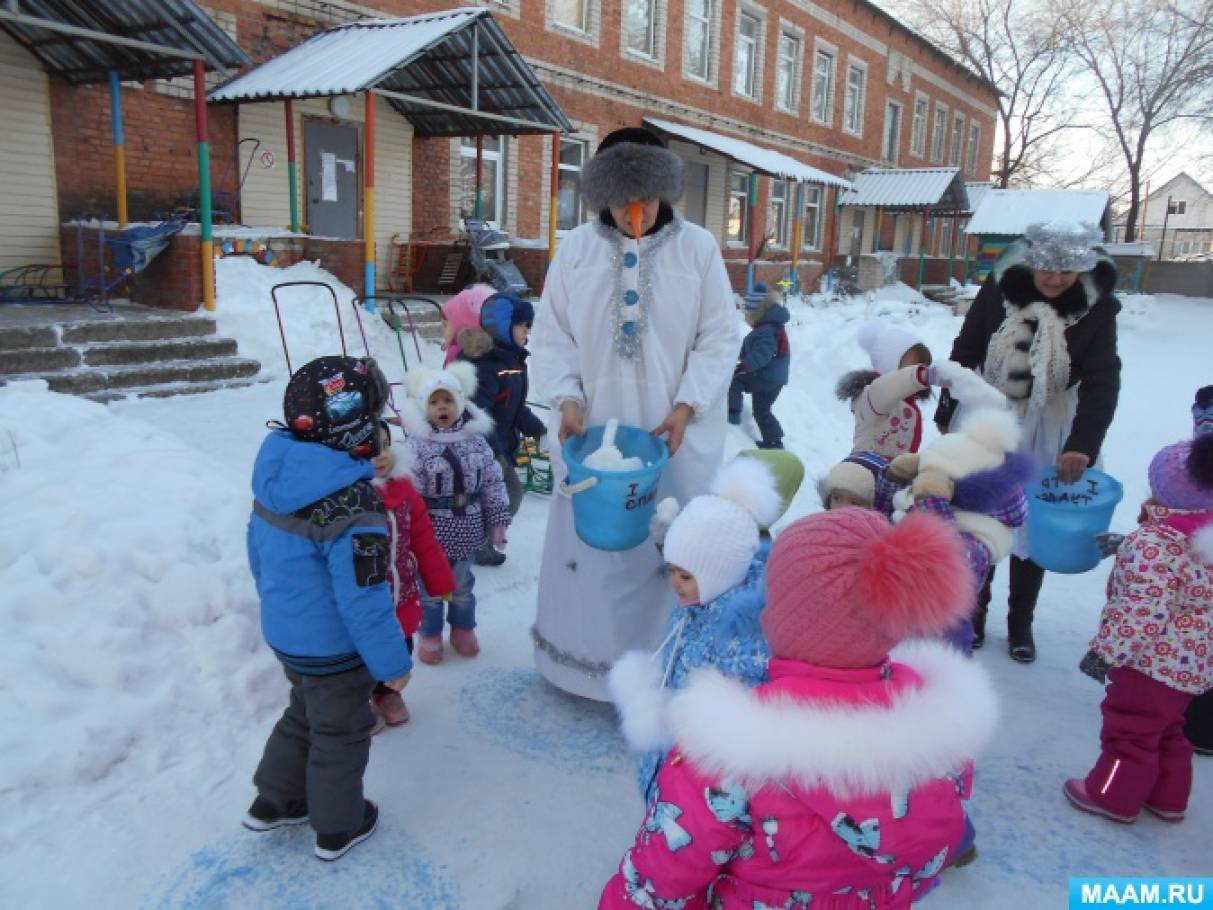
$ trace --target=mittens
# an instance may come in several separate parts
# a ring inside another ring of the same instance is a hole
[[[1093,650],[1089,650],[1079,663],[1080,671],[1094,679],[1101,684],[1106,684],[1106,678],[1110,665],[1098,654]]]

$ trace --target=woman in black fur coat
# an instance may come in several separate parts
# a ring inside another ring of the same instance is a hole
[[[1120,362],[1117,352],[1116,316],[1121,306],[1114,295],[1117,273],[1114,262],[1098,247],[1102,236],[1092,226],[1044,224],[1029,226],[1024,239],[1005,250],[968,313],[951,352],[951,359],[976,370],[1007,396],[1024,429],[1022,449],[1044,464],[1056,464],[1060,479],[1070,483],[1096,461],[1116,409],[1120,386]],[[1009,654],[1015,660],[1029,664],[1037,656],[1031,625],[1045,570],[1028,558],[1025,532],[1018,532],[1011,562],[1008,626]],[[975,648],[983,644],[985,619],[991,595],[988,579],[974,617]],[[935,421],[945,433],[959,403],[944,392]]]

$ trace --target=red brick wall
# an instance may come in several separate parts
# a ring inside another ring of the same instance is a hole
[[[118,282],[107,292],[109,297],[127,297],[136,302],[151,306],[190,311],[196,310],[202,302],[199,234],[177,234],[172,237],[169,244],[143,271],[126,282]],[[79,232],[75,226],[63,226],[60,232],[65,281],[74,286],[80,278],[77,268],[78,248],[82,248],[84,263],[83,280],[86,290],[97,291],[101,271],[97,246],[100,234],[95,228]],[[114,282],[116,277],[112,265],[112,256],[107,249],[105,279],[106,285]],[[115,237],[118,231],[110,230],[106,236]]]

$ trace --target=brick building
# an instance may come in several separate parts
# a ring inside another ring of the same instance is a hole
[[[807,0],[651,0],[622,4],[596,0],[482,0],[576,129],[560,143],[558,229],[571,228],[586,217],[577,191],[578,171],[606,131],[655,118],[779,152],[841,179],[872,166],[957,166],[970,181],[987,178],[992,155],[995,104],[993,88],[866,0],[844,0],[825,5]],[[424,234],[436,240],[458,233],[460,209],[470,209],[475,139],[415,137],[410,122],[384,105],[377,121],[376,168],[380,272],[389,267],[391,235]],[[287,223],[286,136],[279,104],[209,105],[215,208],[237,214],[245,224],[281,229]],[[123,88],[131,218],[148,218],[198,194],[189,84],[161,80]],[[107,92],[101,87],[72,87],[57,76],[23,73],[46,82],[44,112],[53,148],[54,180],[44,203],[64,221],[86,211],[113,213],[114,182]],[[514,237],[513,255],[537,285],[546,259],[552,143],[547,136],[484,137],[485,212]],[[319,0],[207,0],[203,9],[258,63],[284,52],[317,31],[365,16],[396,17],[447,9],[450,2],[385,0],[364,4]],[[687,161],[687,190],[679,209],[717,234],[736,281],[747,256],[748,212],[744,202],[751,166],[710,147],[671,138],[671,147]],[[789,258],[796,187],[787,181],[761,178],[754,236],[766,239],[762,258],[775,263]],[[804,186],[801,260],[809,263],[806,281],[826,257],[835,237],[833,188],[811,183]],[[359,135],[362,99],[314,99],[296,106],[298,141],[307,146],[306,123],[344,125]],[[19,64],[20,47],[1,35],[0,64],[36,71],[36,63]],[[309,187],[304,148],[299,184],[308,222]],[[778,276],[785,265],[771,265],[766,277]],[[235,190],[247,166],[242,194]]]

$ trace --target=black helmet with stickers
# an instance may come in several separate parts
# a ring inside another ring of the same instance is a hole
[[[326,356],[310,361],[293,374],[284,393],[283,406],[286,428],[298,439],[322,444],[364,458],[371,457],[378,452],[378,419],[388,399],[388,382],[373,359],[341,356]]]

